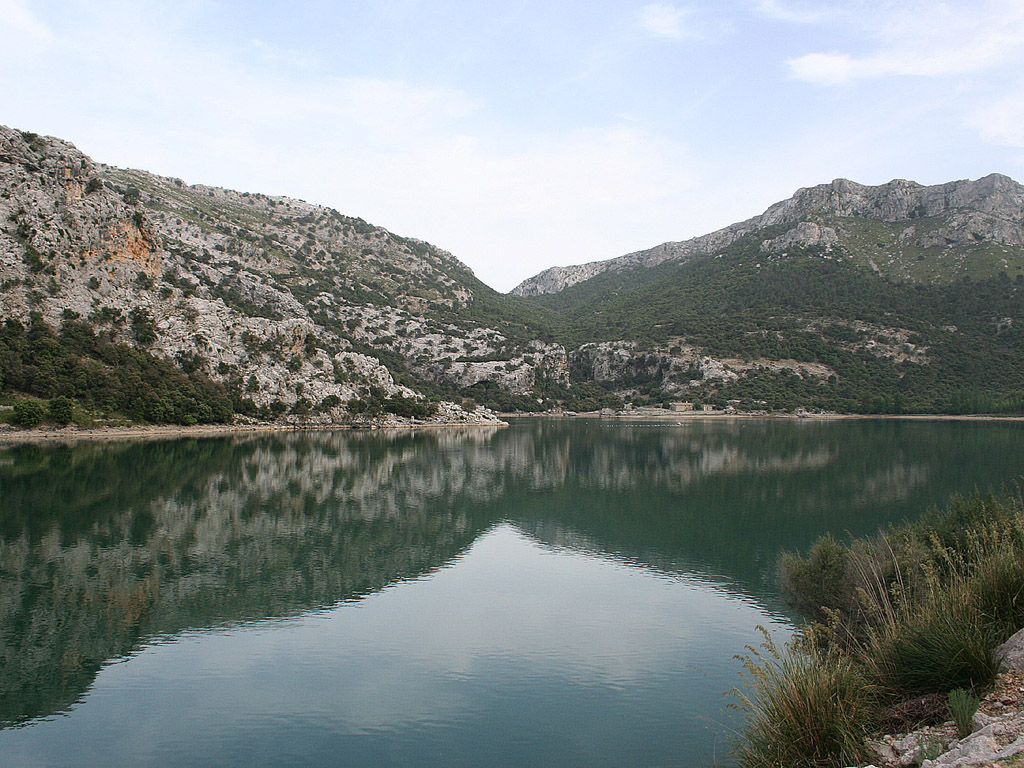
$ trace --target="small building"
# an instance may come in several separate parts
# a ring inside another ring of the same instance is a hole
[[[713,405],[709,404],[704,404],[702,407],[702,411],[706,413],[709,413],[714,411],[715,409]]]

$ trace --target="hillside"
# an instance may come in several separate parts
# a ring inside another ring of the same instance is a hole
[[[437,407],[424,398],[462,402],[458,390],[498,373],[508,391],[528,391],[538,371],[564,369],[564,351],[544,343],[543,310],[489,289],[453,256],[424,242],[401,237],[330,209],[287,198],[234,192],[97,164],[64,141],[0,127],[0,295],[6,327],[0,339],[6,388],[46,398],[64,394],[121,414],[148,421],[210,421],[209,410],[144,404],[98,403],[89,386],[68,387],[65,374],[34,369],[38,338],[49,337],[65,368],[87,361],[107,375],[128,347],[153,358],[173,362],[185,375],[213,382],[232,398],[236,411],[266,418],[294,418],[304,421],[361,421],[384,414],[464,420],[480,418],[451,402]],[[57,331],[71,326],[76,342]],[[511,360],[519,360],[515,371],[504,371]]]
[[[494,292],[451,253],[303,200],[226,190],[98,164],[62,140],[0,127],[0,405],[15,422],[121,419],[152,423],[227,422],[243,418],[313,424],[493,421],[487,406],[502,410],[590,409],[685,402],[761,410],[808,408],[849,412],[1020,412],[1024,407],[1024,351],[1020,328],[1024,259],[1024,188],[1004,175],[927,187],[900,180],[872,188],[845,181],[804,189],[759,216],[702,237],[588,265],[548,270],[507,296]]]
[[[1024,350],[1019,325],[1024,295],[1024,187],[1004,176],[926,187],[902,181],[872,188],[843,181],[803,190],[759,216],[707,236],[596,264],[545,272],[516,289],[562,316],[561,341],[590,354],[578,364],[592,377],[619,391],[630,389],[652,401],[687,399],[749,409],[810,408],[851,412],[1019,412],[1024,404]]]

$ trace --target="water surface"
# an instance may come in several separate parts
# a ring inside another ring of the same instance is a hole
[[[824,531],[862,535],[946,501],[951,494],[1016,481],[1023,470],[1021,425],[1013,423],[698,421],[674,425],[574,420],[523,420],[507,428],[384,433],[322,432],[69,446],[9,446],[0,451],[0,764],[7,766],[462,765],[700,766],[725,756],[731,716],[723,693],[740,682],[735,655],[758,639],[758,623],[784,639],[791,623],[774,585],[774,564],[781,549],[803,548]]]

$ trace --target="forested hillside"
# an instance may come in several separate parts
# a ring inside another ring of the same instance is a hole
[[[759,238],[745,237],[712,258],[670,263],[628,273],[608,272],[555,294],[534,299],[563,316],[562,336],[566,342],[632,340],[654,365],[636,366],[634,382],[651,393],[686,385],[695,398],[721,403],[736,398],[746,407],[787,408],[803,407],[856,412],[1018,412],[1024,405],[1024,338],[1016,321],[1024,308],[1024,277],[1011,280],[1004,272],[978,281],[965,277],[949,282],[917,283],[892,279],[861,267],[847,259],[831,258],[818,246],[793,247],[785,257],[765,258]],[[690,385],[698,368],[683,369],[674,362],[697,347],[702,355],[732,361],[716,380]]]

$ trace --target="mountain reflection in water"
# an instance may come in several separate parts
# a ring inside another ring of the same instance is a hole
[[[781,612],[772,579],[779,551],[804,547],[823,531],[865,534],[946,500],[951,493],[1013,481],[1020,473],[1020,424],[870,422],[696,421],[670,426],[579,420],[523,420],[510,427],[390,432],[302,432],[217,438],[50,446],[10,445],[0,450],[0,722],[9,725],[67,710],[84,695],[101,666],[152,639],[205,628],[304,614],[362,598],[394,584],[431,574],[460,557],[488,531],[513,531],[546,547],[589,552],[657,574],[706,580],[725,592]]]

